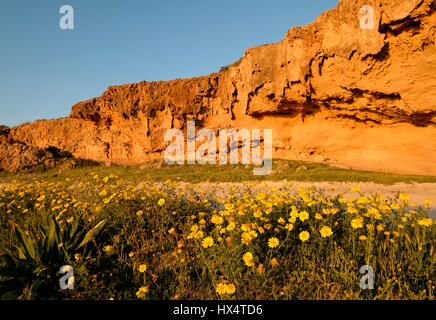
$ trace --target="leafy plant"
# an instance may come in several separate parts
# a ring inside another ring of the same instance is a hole
[[[0,248],[0,299],[53,299],[61,297],[62,293],[59,289],[59,270],[62,265],[73,264],[73,259],[76,254],[80,255],[82,262],[90,259],[95,246],[91,246],[90,242],[103,230],[106,220],[100,222],[90,230],[86,229],[82,219],[77,219],[64,227],[56,220],[55,216],[50,216],[46,225],[40,225],[40,235],[33,240],[19,226],[15,226],[13,235],[16,248],[12,250],[5,248]]]

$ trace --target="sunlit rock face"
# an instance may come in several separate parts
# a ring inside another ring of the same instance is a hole
[[[15,140],[30,146],[42,149],[52,146],[69,152],[76,157],[127,164],[141,163],[161,158],[168,143],[164,141],[164,134],[169,128],[186,129],[187,120],[196,120],[197,126],[216,130],[224,128],[273,129],[273,158],[294,159],[321,162],[358,169],[405,173],[436,175],[436,48],[435,43],[436,5],[434,0],[342,0],[335,9],[328,10],[307,26],[291,28],[281,42],[248,49],[242,58],[221,72],[201,77],[161,82],[144,82],[111,87],[99,97],[74,105],[68,118],[35,122],[10,129],[9,136]],[[373,29],[362,29],[361,20],[364,15],[360,10],[363,5],[371,5],[374,14]]]

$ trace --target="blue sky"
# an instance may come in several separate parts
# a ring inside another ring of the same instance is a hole
[[[40,0],[36,1],[22,0],[0,0],[0,124],[14,126],[26,121],[64,117],[68,116],[72,105],[80,101],[101,95],[108,86],[143,81],[166,80],[204,75],[218,71],[221,66],[231,64],[242,56],[245,49],[258,45],[281,41],[290,27],[309,24],[323,11],[336,7],[338,0],[227,0],[213,1],[183,0]],[[63,30],[59,27],[60,7],[67,4],[74,8],[75,30]]]

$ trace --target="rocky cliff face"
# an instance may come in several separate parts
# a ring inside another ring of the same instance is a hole
[[[145,162],[161,157],[166,146],[163,137],[166,130],[172,128],[185,129],[187,120],[196,120],[197,126],[215,129],[224,128],[273,129],[273,157],[322,162],[359,169],[407,173],[436,175],[436,52],[435,39],[436,17],[436,0],[341,0],[337,7],[322,14],[309,26],[292,28],[281,42],[248,49],[242,58],[222,72],[202,77],[161,82],[145,82],[111,87],[99,97],[75,104],[68,118],[36,122],[11,129],[9,134],[15,140],[37,148],[55,147],[82,158],[128,164]],[[362,29],[360,25],[360,9],[364,4],[374,7],[375,21],[374,30]]]
[[[35,167],[46,168],[51,168],[63,162],[68,158],[72,158],[69,154],[65,154],[59,150],[52,147],[47,147],[46,149],[42,149],[24,144],[24,143],[13,139],[9,136],[10,128],[0,125],[0,171],[6,170],[9,171],[22,171],[28,169],[34,169]]]

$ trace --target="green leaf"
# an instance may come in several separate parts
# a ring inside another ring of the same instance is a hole
[[[46,248],[48,251],[54,247],[55,246],[57,246],[56,231],[56,226],[55,228],[56,221],[55,223],[54,217],[52,217],[49,222],[48,230],[46,234]]]
[[[70,238],[73,238],[79,226],[79,219],[75,219],[73,223],[72,224],[70,232]]]
[[[15,256],[9,250],[5,248],[0,248],[0,261],[1,261],[7,265],[5,266],[11,267],[16,266],[17,262],[17,260]]]
[[[18,248],[18,258],[22,260],[27,259],[29,258],[26,256],[24,251],[22,250],[24,249]]]
[[[93,228],[89,231],[87,233],[81,243],[80,243],[78,248],[80,248],[84,246],[85,245],[97,235],[103,228],[106,222],[106,220],[103,220],[100,222]]]
[[[41,285],[42,284],[46,281],[39,279],[37,280],[33,283],[31,288],[32,292],[36,292]]]
[[[10,291],[3,294],[1,297],[2,300],[16,300],[20,297],[20,293],[14,290],[15,291]]]
[[[29,237],[17,226],[15,229],[15,233],[19,244],[24,254],[28,257],[32,259],[35,259],[35,249],[33,244]]]

